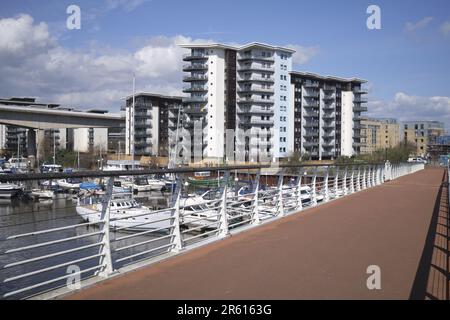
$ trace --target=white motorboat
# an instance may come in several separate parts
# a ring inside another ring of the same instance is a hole
[[[75,190],[80,188],[80,186],[81,182],[69,179],[59,179],[58,181],[57,179],[57,184],[61,189],[66,190]]]
[[[36,189],[32,189],[31,192],[31,196],[36,199],[52,199],[54,194],[53,191],[49,190]]]
[[[171,228],[171,210],[152,212],[148,207],[140,205],[136,200],[121,197],[116,199],[112,199],[110,203],[110,225],[112,229],[123,228],[132,231]],[[92,204],[78,204],[76,208],[77,213],[86,221],[91,222],[99,222],[101,219],[102,207],[102,203],[96,203]]]
[[[158,179],[147,179],[148,183],[150,186],[151,190],[161,191],[166,188],[166,182]]]
[[[208,203],[200,196],[191,196],[193,197],[184,198],[180,199],[180,209],[181,223],[189,227],[201,227],[208,228],[212,229],[217,227],[219,222],[219,209],[211,209],[212,205]]]
[[[21,190],[22,192],[22,187],[15,184],[7,183],[0,183],[0,198],[11,198],[18,194]]]

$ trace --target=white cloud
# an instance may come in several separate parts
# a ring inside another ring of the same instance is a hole
[[[303,46],[290,44],[290,45],[285,46],[292,49],[297,51],[293,54],[293,63],[296,64],[304,64],[308,62],[319,53],[319,51],[318,47],[305,47]]]
[[[405,30],[409,32],[413,32],[418,30],[426,28],[434,19],[434,17],[424,17],[424,18],[415,23],[409,22],[407,22],[405,26]]]
[[[396,118],[401,121],[426,120],[438,120],[444,122],[446,125],[447,129],[450,129],[450,97],[440,96],[426,97],[414,96],[401,92],[397,92],[392,101],[387,102],[378,100],[372,101],[369,100],[369,113],[371,116],[387,118],[385,117]]]
[[[137,90],[155,92],[166,94],[181,94],[182,80],[182,54],[186,51],[177,44],[199,41],[212,41],[199,39],[195,40],[182,36],[167,37],[161,36],[149,39],[134,52],[122,52],[112,49],[104,50],[94,47],[84,51],[70,50],[61,46],[49,34],[45,23],[34,24],[32,17],[24,14],[15,18],[5,19],[0,19],[0,72],[2,76],[0,80],[0,97],[21,96],[38,97],[40,100],[65,104],[72,106],[89,107],[102,107],[117,111],[121,103],[119,99],[131,93],[132,74],[136,74],[137,80]]]
[[[445,36],[450,35],[450,22],[448,21],[444,23],[443,23],[440,28],[441,31]]]

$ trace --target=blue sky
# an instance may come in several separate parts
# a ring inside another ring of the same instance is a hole
[[[17,0],[0,2],[0,19],[11,19],[25,13],[33,18],[32,27],[44,22],[55,43],[51,47],[73,53],[88,54],[93,59],[102,56],[132,55],[147,46],[153,48],[181,36],[192,41],[199,39],[229,43],[243,43],[256,41],[280,45],[298,45],[305,50],[305,57],[294,69],[345,77],[358,76],[369,80],[370,97],[373,114],[378,116],[419,117],[444,117],[449,123],[450,97],[450,2],[446,0],[416,1],[364,1],[360,0],[322,1],[219,1],[131,0],[69,1],[51,0],[47,1]],[[80,5],[82,12],[82,29],[75,31],[65,30],[66,8],[70,4]],[[367,8],[371,3],[381,7],[382,30],[370,30],[366,28]],[[138,75],[138,81],[143,89],[160,88],[150,84],[158,79]],[[177,90],[177,75],[164,80],[171,92]],[[431,111],[425,114],[417,109],[422,104],[426,104]],[[40,96],[59,99],[56,92]],[[408,109],[407,103],[411,103],[411,116],[403,115]],[[72,94],[73,101],[81,104],[84,100],[78,101]],[[9,96],[8,92],[0,91],[0,95]],[[444,98],[433,101],[437,97]]]

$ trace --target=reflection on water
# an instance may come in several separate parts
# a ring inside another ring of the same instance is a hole
[[[95,232],[96,227],[79,227],[75,229],[64,230],[48,234],[34,235],[16,239],[6,239],[10,236],[42,230],[78,224],[84,221],[76,212],[76,202],[70,194],[57,194],[54,199],[49,199],[37,201],[29,199],[0,199],[0,269],[7,264],[28,259],[96,243],[101,240],[99,234],[71,241],[14,253],[5,253],[5,251],[44,242],[72,237]],[[66,275],[66,267],[61,268],[30,277],[9,282],[3,283],[6,278],[19,275],[36,270],[68,262],[99,253],[99,247],[95,247],[74,253],[70,253],[20,266],[0,270],[0,298],[7,292]],[[170,194],[164,194],[160,192],[147,192],[135,195],[136,199],[142,204],[154,210],[166,208],[170,205]],[[166,238],[113,254],[114,267],[119,268],[132,260],[115,263],[114,261],[121,257],[128,256],[134,253],[158,247],[167,243],[171,240]],[[121,247],[155,238],[162,235],[142,235],[115,242],[113,241],[127,234],[120,232],[111,232],[112,247],[117,246]],[[10,298],[22,298],[43,290],[56,287],[55,283],[40,287],[17,295]],[[77,263],[82,270],[97,265],[99,259],[94,259]],[[151,252],[150,256],[155,255],[165,250]],[[57,283],[59,285],[65,285],[65,280]],[[136,258],[140,259],[148,257],[144,255]],[[92,275],[94,270],[86,275]]]

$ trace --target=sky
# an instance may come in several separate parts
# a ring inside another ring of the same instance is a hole
[[[242,44],[254,41],[295,48],[297,52],[294,56],[294,70],[344,77],[359,77],[367,80],[369,116],[396,118],[400,120],[442,120],[450,132],[450,0],[413,1],[403,0],[344,0],[340,1],[326,0],[307,1],[263,0],[191,0],[89,0],[17,0],[0,2],[0,97],[27,96],[35,97],[42,101],[82,108],[103,108],[117,112],[123,103],[123,97],[132,93],[132,75],[136,75],[136,90],[181,96],[183,66],[181,43],[220,42],[232,44]],[[67,7],[74,4],[81,8],[81,30],[70,30],[66,27]],[[381,30],[368,30],[366,23],[370,15],[366,11],[369,5],[378,5],[381,11]]]

